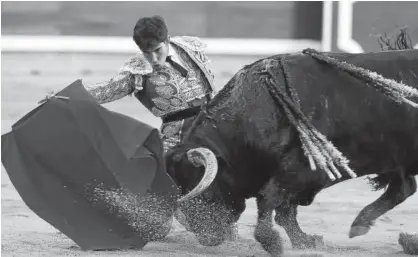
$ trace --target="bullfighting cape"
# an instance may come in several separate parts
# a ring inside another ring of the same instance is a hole
[[[163,156],[163,146],[157,130],[132,118],[110,111],[98,104],[85,89],[80,79],[64,89],[54,97],[30,112],[12,126],[12,131],[2,136],[2,162],[14,186],[27,206],[39,216],[71,239],[84,250],[141,248],[149,241],[160,239],[169,232],[178,194],[178,190],[173,181],[166,172]]]

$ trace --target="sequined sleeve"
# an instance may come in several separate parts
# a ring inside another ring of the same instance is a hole
[[[89,86],[86,86],[86,88],[93,97],[101,104],[111,102],[122,98],[128,95],[142,90],[143,75],[148,74],[152,72],[152,67],[147,61],[141,52],[140,52],[130,58],[122,67],[117,75],[108,81]]]
[[[132,93],[135,89],[135,82],[139,83],[140,86],[142,81],[134,81],[139,79],[137,77],[141,78],[141,76],[135,76],[129,72],[125,71],[122,71],[108,81],[103,82],[87,86],[86,87],[87,91],[101,104],[111,102],[122,98]]]

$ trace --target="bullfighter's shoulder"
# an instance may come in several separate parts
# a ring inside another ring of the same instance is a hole
[[[171,41],[177,44],[178,45],[182,46],[182,47],[192,51],[204,51],[207,46],[200,38],[191,36],[177,36],[171,38]]]
[[[134,75],[144,75],[148,74],[152,72],[152,66],[146,59],[142,52],[139,52],[127,60],[119,71],[125,73],[127,72],[130,73]]]

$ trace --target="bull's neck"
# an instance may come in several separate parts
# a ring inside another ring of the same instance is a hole
[[[205,147],[211,150],[217,156],[224,158],[229,158],[226,156],[230,149],[228,149],[228,142],[232,139],[224,135],[223,134],[221,129],[224,125],[222,120],[220,120],[213,116],[207,116],[203,117],[199,124],[197,124],[192,132],[189,136],[188,141],[197,144],[201,147]]]

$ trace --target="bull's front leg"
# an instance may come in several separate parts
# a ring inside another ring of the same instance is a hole
[[[262,246],[264,250],[268,252],[271,256],[276,257],[282,256],[283,250],[283,244],[279,232],[273,228],[272,215],[275,206],[271,206],[265,198],[261,196],[257,198],[258,216],[257,223],[254,234],[255,238]]]
[[[309,235],[303,232],[299,225],[297,218],[297,209],[299,205],[307,206],[312,203],[316,195],[324,186],[328,181],[324,173],[314,172],[310,169],[308,160],[302,156],[301,149],[297,147],[287,152],[281,173],[284,175],[277,179],[278,180],[277,187],[281,188],[280,192],[282,203],[275,208],[276,213],[275,220],[278,225],[284,228],[289,237],[293,248],[302,249],[311,248],[322,248],[324,245],[322,236],[314,235]]]
[[[287,234],[291,242],[293,248],[304,249],[308,248],[313,249],[322,248],[324,245],[323,237],[318,235],[309,235],[303,232],[298,223],[297,218],[297,209],[298,205],[294,204],[285,204],[275,209],[276,213],[275,218],[274,218],[276,222],[279,226],[283,227]]]

